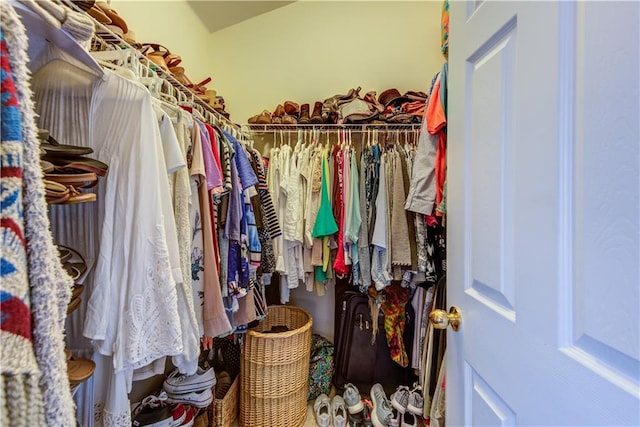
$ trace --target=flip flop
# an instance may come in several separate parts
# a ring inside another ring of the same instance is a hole
[[[44,181],[45,189],[45,198],[48,204],[57,204],[66,202],[71,196],[71,193],[68,187],[65,186],[56,182],[45,179]]]
[[[96,173],[90,172],[86,173],[49,173],[45,175],[45,179],[62,184],[68,187],[83,188],[92,188],[97,184],[98,180]]]
[[[78,284],[74,285],[72,292],[72,299],[77,298],[81,295],[84,289],[84,286],[82,285],[76,285]]]
[[[80,156],[93,153],[93,149],[89,147],[78,146],[65,144],[60,144],[56,139],[49,135],[46,141],[41,140],[41,148],[47,151],[47,154],[51,156]]]
[[[69,260],[73,256],[73,252],[67,247],[59,245],[56,245],[57,248],[59,253],[59,258],[62,264]]]
[[[81,383],[90,377],[94,373],[96,365],[92,360],[85,358],[77,358],[71,354],[67,361],[67,372],[70,384],[75,385]]]
[[[46,160],[41,159],[40,162],[41,167],[42,171],[46,174],[47,173],[53,172],[55,168],[53,164],[50,162]]]
[[[108,169],[108,165],[98,160],[82,156],[72,156],[68,157],[60,156],[50,156],[46,155],[41,158],[51,164],[56,171],[72,173],[80,173],[91,172],[102,177],[106,176]]]
[[[68,315],[75,311],[79,306],[81,302],[81,300],[78,296],[78,298],[72,299],[68,305],[67,308],[67,315]]]
[[[95,193],[82,193],[70,186],[71,192],[71,197],[62,204],[76,204],[88,202],[94,202],[98,199]]]
[[[87,265],[85,260],[83,256],[76,250],[70,247],[62,245],[57,245],[59,251],[65,251],[71,254],[62,262],[63,267],[75,282],[87,271]]]

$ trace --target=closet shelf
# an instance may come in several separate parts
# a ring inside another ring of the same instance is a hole
[[[66,5],[90,18],[93,22],[96,30],[92,44],[92,50],[123,49],[129,49],[135,52],[137,58],[143,66],[169,83],[180,96],[178,98],[189,102],[191,107],[193,107],[204,116],[208,116],[213,119],[211,121],[219,125],[227,127],[238,137],[242,137],[242,127],[228,119],[199,97],[168,72],[158,67],[141,53],[137,48],[112,31],[105,25],[95,19],[85,12],[70,0],[62,0]]]
[[[294,124],[247,124],[242,126],[245,131],[256,133],[263,132],[272,132],[276,131],[283,132],[296,132],[300,130],[329,130],[333,131],[342,130],[363,131],[370,130],[395,131],[409,131],[420,130],[421,123],[409,124],[389,124]]]

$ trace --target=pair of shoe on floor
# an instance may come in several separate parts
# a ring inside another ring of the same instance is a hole
[[[415,427],[422,425],[421,421],[423,401],[419,385],[411,391],[405,386],[400,386],[389,401],[381,384],[375,384],[370,391],[371,402],[362,400],[357,387],[350,383],[345,386],[343,395],[349,414],[349,424],[353,426],[398,427],[404,426],[409,427]]]
[[[416,426],[421,425],[420,420],[423,414],[424,401],[422,395],[420,386],[416,386],[412,391],[406,386],[401,385],[397,389],[391,396],[390,401],[392,409],[392,419],[396,421],[389,424],[391,426]]]
[[[216,383],[216,379],[213,367],[206,370],[199,367],[196,373],[189,375],[180,374],[177,369],[171,373],[164,382],[163,389],[167,396],[167,402],[175,404],[179,403],[191,405],[200,408],[204,408],[210,405],[213,401],[213,394],[212,389]]]
[[[314,410],[316,422],[318,426],[323,427],[333,426],[334,427],[347,427],[347,408],[344,399],[339,395],[334,396],[331,400],[327,395],[323,393],[315,399]]]

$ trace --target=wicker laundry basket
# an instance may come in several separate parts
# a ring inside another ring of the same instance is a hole
[[[304,422],[307,410],[307,400],[312,318],[308,312],[301,308],[289,306],[270,306],[265,320],[254,330],[249,330],[245,337],[241,356],[240,385],[240,425],[247,427],[293,426],[301,426]],[[289,330],[284,332],[265,332],[278,327],[286,326]]]

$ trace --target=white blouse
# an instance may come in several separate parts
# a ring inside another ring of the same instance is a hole
[[[90,156],[109,164],[108,176],[101,178],[97,188],[97,202],[61,208],[53,223],[59,226],[58,240],[83,252],[90,259],[95,259],[92,279],[82,296],[86,311],[83,332],[101,355],[110,356],[112,364],[107,385],[95,395],[105,394],[104,425],[131,426],[127,393],[130,389],[133,371],[163,357],[183,354],[184,349],[177,295],[177,283],[181,283],[182,276],[177,248],[177,234],[160,131],[153,111],[151,96],[144,86],[107,71],[101,80],[70,67],[67,60],[59,61],[54,56],[64,56],[64,52],[52,52],[52,58],[34,74],[34,86],[41,115],[40,125],[50,129],[60,142],[93,147],[94,153]]]

